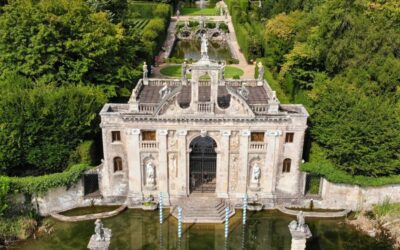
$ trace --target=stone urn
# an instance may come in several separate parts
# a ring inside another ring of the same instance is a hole
[[[257,211],[257,212],[262,210],[263,209],[263,205],[260,201],[259,203],[258,195],[256,193],[253,199],[251,203],[250,201],[247,205],[247,210],[252,211]]]
[[[157,209],[158,207],[158,203],[154,201],[154,197],[153,196],[149,196],[149,197],[144,198],[144,200],[141,205],[141,208],[144,210],[149,211],[153,211]]]

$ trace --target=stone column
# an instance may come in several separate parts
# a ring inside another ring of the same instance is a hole
[[[167,201],[168,201],[169,194],[168,173],[168,166],[167,145],[167,138],[168,130],[164,129],[160,129],[157,131],[158,137],[159,159],[159,163],[158,174],[157,178],[159,191],[163,193],[166,202]]]
[[[178,142],[178,167],[177,165],[178,170],[177,193],[181,196],[187,196],[188,194],[188,177],[187,170],[188,172],[187,163],[187,153],[186,140],[187,130],[186,130],[180,129],[182,130],[177,130]]]
[[[270,130],[266,132],[267,140],[267,151],[266,156],[265,163],[267,174],[267,179],[265,183],[265,189],[264,189],[267,194],[272,194],[275,192],[276,182],[277,170],[278,172],[280,168],[279,161],[279,141],[281,134],[282,136],[282,131],[278,130]]]
[[[142,191],[142,175],[143,177],[142,171],[140,155],[140,129],[126,129],[127,141],[127,154],[128,176],[128,185],[129,189],[128,194],[128,198],[129,204],[133,205],[138,204],[142,201],[143,196]]]
[[[239,154],[240,159],[239,164],[239,172],[238,185],[237,192],[241,194],[243,194],[247,192],[247,188],[248,170],[248,155],[249,141],[249,137],[251,133],[250,130],[242,130],[240,133],[240,142],[239,149],[240,147]]]
[[[231,132],[230,130],[224,130],[222,131],[221,132],[221,143],[219,151],[221,156],[220,159],[221,159],[218,166],[217,164],[217,175],[216,192],[218,197],[224,198],[228,198],[228,194],[229,172],[229,157],[230,147],[229,149],[230,144],[229,143]]]

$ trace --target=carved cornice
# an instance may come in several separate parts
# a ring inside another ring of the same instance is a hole
[[[229,137],[231,135],[231,131],[229,130],[222,130],[221,133],[221,135],[225,137]]]
[[[249,137],[251,135],[251,131],[249,130],[242,130],[241,132],[240,130],[240,135],[244,137]]]
[[[139,135],[140,133],[140,129],[126,129],[126,134],[129,135]]]
[[[277,137],[282,135],[282,131],[280,130],[270,130],[266,132],[267,136],[270,137]]]
[[[166,136],[168,134],[168,130],[166,129],[158,129],[157,132],[158,135],[162,136]]]
[[[187,130],[180,129],[178,130],[177,131],[177,135],[180,136],[186,136],[187,134]]]
[[[187,115],[183,115],[179,117],[157,117],[141,115],[135,115],[127,114],[122,116],[123,121],[131,121],[135,122],[139,121],[160,122],[164,123],[167,122],[203,122],[218,123],[233,122],[237,123],[250,122],[275,122],[277,123],[282,122],[286,122],[291,121],[291,117],[286,115],[287,116],[281,116],[259,117],[202,117],[198,116],[194,117],[188,117]]]

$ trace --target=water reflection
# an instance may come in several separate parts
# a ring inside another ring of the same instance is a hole
[[[183,224],[183,237],[179,240],[177,236],[177,222],[175,218],[169,216],[161,226],[157,212],[149,212],[138,210],[128,210],[116,217],[103,220],[105,227],[112,229],[112,239],[110,249],[202,249],[283,249],[290,249],[291,237],[288,228],[288,224],[293,218],[274,211],[265,211],[254,214],[249,213],[247,225],[243,227],[240,210],[231,220],[229,238],[225,241],[224,232],[224,224],[213,225]],[[389,242],[379,241],[361,234],[348,225],[344,224],[342,219],[326,220],[306,219],[314,236],[307,242],[307,249],[392,249]],[[51,235],[42,237],[36,240],[31,239],[16,246],[17,249],[43,250],[52,249],[85,249],[89,239],[94,230],[94,221],[71,223],[62,223],[49,219],[54,223],[55,233]],[[164,214],[169,214],[167,209]]]
[[[199,60],[201,57],[200,41],[196,40],[194,41],[177,41],[174,46],[173,50],[170,57],[180,58],[191,59],[195,61]],[[232,56],[229,47],[225,42],[221,44],[209,42],[208,51],[209,58],[212,60],[226,60],[232,58]]]

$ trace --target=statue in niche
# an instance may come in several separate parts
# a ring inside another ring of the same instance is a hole
[[[171,172],[171,176],[173,176],[177,177],[177,158],[175,154],[170,154],[170,160]]]
[[[259,190],[259,186],[261,174],[261,170],[258,163],[256,162],[255,162],[252,167],[251,177],[250,184],[250,189],[253,191],[257,191]]]
[[[95,222],[95,229],[96,241],[103,241],[105,240],[105,236],[103,224],[100,219],[97,219]]]
[[[146,185],[149,187],[154,187],[155,185],[155,167],[151,160],[146,165]]]
[[[148,68],[146,62],[144,62],[143,67],[143,79],[147,79],[148,77]]]
[[[265,70],[263,65],[260,61],[258,64],[259,75],[258,73],[258,81],[263,81],[264,77],[264,74]]]

